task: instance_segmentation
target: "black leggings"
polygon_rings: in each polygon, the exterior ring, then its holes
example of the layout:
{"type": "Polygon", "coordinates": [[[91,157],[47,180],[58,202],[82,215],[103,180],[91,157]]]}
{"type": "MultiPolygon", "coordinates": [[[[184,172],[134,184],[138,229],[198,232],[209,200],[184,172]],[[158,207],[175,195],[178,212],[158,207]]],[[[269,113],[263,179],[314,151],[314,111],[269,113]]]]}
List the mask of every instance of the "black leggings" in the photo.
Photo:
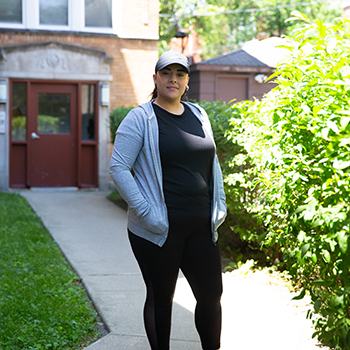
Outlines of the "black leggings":
{"type": "Polygon", "coordinates": [[[195,324],[204,350],[216,350],[220,348],[221,321],[221,305],[220,301],[222,292],[221,259],[218,245],[214,245],[211,240],[210,223],[203,223],[199,221],[190,223],[170,224],[169,235],[164,245],[160,247],[136,235],[129,231],[129,238],[132,249],[140,267],[147,289],[147,295],[144,308],[144,319],[147,336],[152,350],[169,350],[172,306],[173,299],[179,268],[183,272],[191,287],[197,302],[195,312],[195,324]]]}

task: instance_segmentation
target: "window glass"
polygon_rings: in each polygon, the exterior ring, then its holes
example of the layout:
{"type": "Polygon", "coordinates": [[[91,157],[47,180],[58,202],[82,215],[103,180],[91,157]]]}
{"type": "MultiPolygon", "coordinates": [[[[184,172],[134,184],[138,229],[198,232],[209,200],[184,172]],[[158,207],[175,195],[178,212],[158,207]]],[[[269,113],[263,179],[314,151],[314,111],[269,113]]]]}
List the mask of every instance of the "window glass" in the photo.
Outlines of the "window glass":
{"type": "Polygon", "coordinates": [[[103,27],[112,28],[112,0],[85,0],[85,27],[103,27]]]}
{"type": "Polygon", "coordinates": [[[12,141],[26,141],[26,127],[27,123],[26,108],[26,83],[12,83],[12,112],[11,129],[12,141]]]}
{"type": "Polygon", "coordinates": [[[15,23],[22,23],[22,0],[0,0],[0,22],[15,23]]]}
{"type": "Polygon", "coordinates": [[[38,133],[43,134],[70,134],[70,94],[39,93],[38,96],[38,133]]]}
{"type": "Polygon", "coordinates": [[[68,26],[68,0],[40,0],[40,24],[49,25],[63,25],[68,26]]]}
{"type": "Polygon", "coordinates": [[[82,112],[82,140],[85,141],[91,140],[95,140],[95,85],[82,84],[82,109],[81,107],[82,112]]]}

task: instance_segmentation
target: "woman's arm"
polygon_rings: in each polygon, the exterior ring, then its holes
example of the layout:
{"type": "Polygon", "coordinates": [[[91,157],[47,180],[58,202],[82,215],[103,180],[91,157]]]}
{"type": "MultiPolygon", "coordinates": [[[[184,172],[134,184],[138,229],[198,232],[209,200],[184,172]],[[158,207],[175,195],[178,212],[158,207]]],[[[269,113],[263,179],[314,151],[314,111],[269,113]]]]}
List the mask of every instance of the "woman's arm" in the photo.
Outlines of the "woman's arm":
{"type": "Polygon", "coordinates": [[[137,216],[143,216],[148,211],[149,207],[148,203],[142,195],[135,181],[131,171],[134,164],[143,146],[144,131],[144,126],[138,119],[136,114],[133,109],[123,120],[116,133],[114,145],[110,161],[110,174],[118,192],[137,216]]]}

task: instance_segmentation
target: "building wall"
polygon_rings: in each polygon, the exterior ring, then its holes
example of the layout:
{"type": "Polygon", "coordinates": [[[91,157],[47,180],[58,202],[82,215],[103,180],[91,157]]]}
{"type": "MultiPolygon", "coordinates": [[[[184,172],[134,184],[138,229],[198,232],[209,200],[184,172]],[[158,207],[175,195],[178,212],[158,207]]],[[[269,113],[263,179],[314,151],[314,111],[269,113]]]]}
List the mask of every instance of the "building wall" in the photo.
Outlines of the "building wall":
{"type": "Polygon", "coordinates": [[[200,72],[198,71],[193,71],[195,72],[191,72],[190,77],[189,84],[189,88],[190,88],[188,92],[189,99],[194,100],[198,102],[201,100],[199,100],[200,86],[200,72]]]}
{"type": "Polygon", "coordinates": [[[77,33],[26,31],[15,31],[6,29],[0,29],[0,46],[47,41],[56,41],[98,49],[106,51],[107,55],[113,58],[110,67],[110,74],[113,75],[113,81],[110,82],[110,108],[113,109],[121,105],[130,106],[137,105],[146,101],[153,88],[153,81],[152,76],[158,56],[157,40],[135,39],[121,39],[113,35],[106,35],[77,33]]]}
{"type": "Polygon", "coordinates": [[[120,10],[119,8],[118,23],[121,24],[117,33],[119,37],[126,38],[158,39],[159,15],[159,1],[151,0],[122,0],[120,10]]]}
{"type": "Polygon", "coordinates": [[[250,75],[249,94],[249,99],[252,100],[255,98],[260,99],[267,93],[275,87],[277,86],[277,84],[270,82],[258,83],[255,79],[255,73],[254,75],[250,75]]]}
{"type": "MultiPolygon", "coordinates": [[[[221,71],[199,70],[194,69],[191,73],[189,87],[190,85],[189,98],[198,102],[205,101],[213,101],[220,100],[228,103],[230,100],[234,99],[238,102],[245,99],[252,100],[255,98],[260,99],[276,85],[268,83],[259,83],[255,80],[255,76],[260,72],[249,73],[225,72],[221,71]]],[[[267,77],[270,74],[265,73],[267,77]]]]}
{"type": "MultiPolygon", "coordinates": [[[[89,29],[84,27],[83,15],[84,0],[76,0],[69,2],[70,23],[68,27],[56,31],[54,26],[45,28],[39,26],[38,17],[39,0],[23,0],[24,6],[23,23],[19,25],[14,24],[8,25],[0,23],[0,46],[14,45],[47,42],[60,42],[105,51],[107,56],[111,58],[108,72],[104,76],[109,77],[98,81],[108,81],[110,88],[110,102],[109,107],[99,106],[98,168],[99,188],[106,189],[111,183],[108,173],[108,164],[110,148],[109,128],[108,123],[110,111],[120,106],[136,106],[147,101],[150,93],[153,89],[153,79],[154,67],[158,57],[159,0],[113,0],[112,18],[113,28],[97,29],[92,33],[89,29]]],[[[8,103],[0,103],[0,112],[5,110],[5,131],[0,132],[0,190],[9,189],[9,155],[10,151],[9,108],[8,103]]],[[[3,72],[2,79],[6,81],[9,87],[8,80],[11,76],[3,72]]],[[[91,72],[86,72],[87,77],[91,72]]],[[[24,71],[28,71],[28,67],[24,71]]]]}

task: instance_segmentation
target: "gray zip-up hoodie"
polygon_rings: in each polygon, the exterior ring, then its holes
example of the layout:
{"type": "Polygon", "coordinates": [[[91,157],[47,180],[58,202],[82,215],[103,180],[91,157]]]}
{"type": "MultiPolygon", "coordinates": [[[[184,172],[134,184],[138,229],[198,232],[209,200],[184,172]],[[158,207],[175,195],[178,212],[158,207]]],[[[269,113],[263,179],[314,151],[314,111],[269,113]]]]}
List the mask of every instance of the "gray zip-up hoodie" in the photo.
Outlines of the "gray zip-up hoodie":
{"type": "MultiPolygon", "coordinates": [[[[166,205],[163,191],[162,170],[159,149],[159,136],[157,119],[150,101],[130,111],[120,125],[117,131],[113,150],[110,161],[110,173],[118,192],[128,204],[128,227],[131,232],[160,246],[164,244],[167,238],[169,228],[166,205]],[[132,168],[134,172],[132,176],[132,168]]],[[[214,243],[218,240],[217,229],[226,218],[226,206],[222,175],[218,159],[215,154],[213,166],[212,230],[212,239],[214,243]]],[[[212,134],[209,118],[204,110],[200,106],[187,102],[183,102],[188,106],[206,129],[212,134]]]]}

